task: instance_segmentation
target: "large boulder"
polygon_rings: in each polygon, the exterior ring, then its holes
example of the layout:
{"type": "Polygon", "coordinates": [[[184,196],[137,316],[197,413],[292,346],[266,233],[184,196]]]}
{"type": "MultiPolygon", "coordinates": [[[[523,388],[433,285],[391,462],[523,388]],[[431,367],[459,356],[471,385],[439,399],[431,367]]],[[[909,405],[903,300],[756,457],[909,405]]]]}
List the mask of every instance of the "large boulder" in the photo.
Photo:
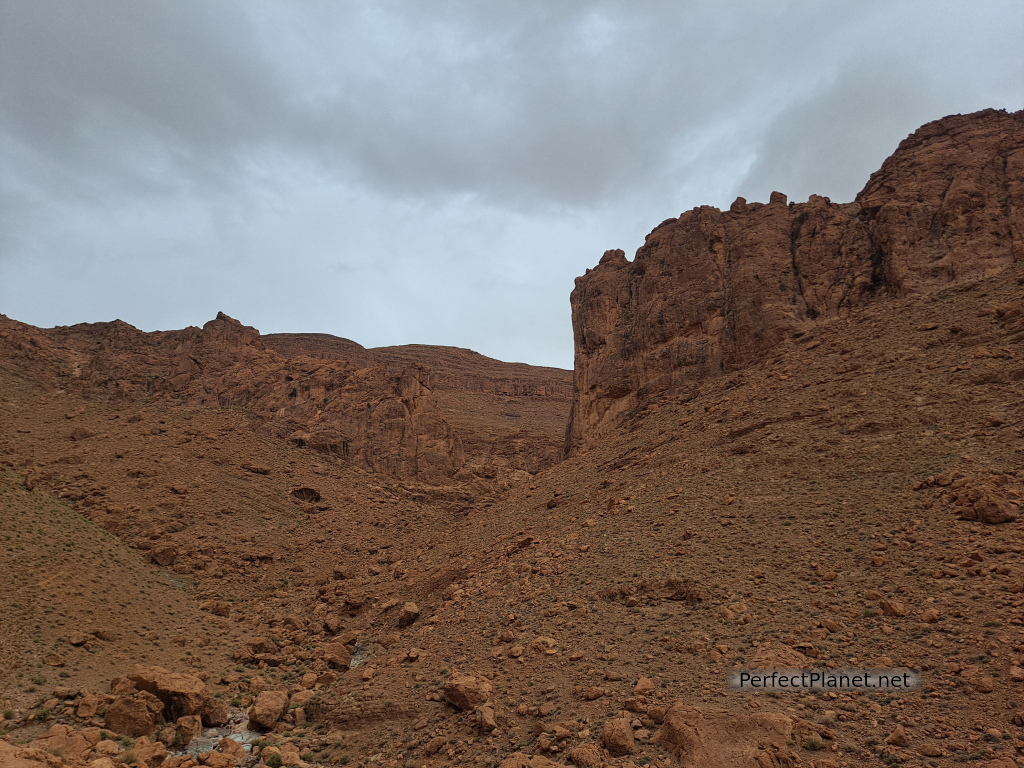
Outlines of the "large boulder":
{"type": "Polygon", "coordinates": [[[277,690],[268,690],[260,693],[256,698],[247,713],[251,726],[267,729],[273,728],[285,713],[289,702],[289,697],[286,692],[277,690]]]}
{"type": "Polygon", "coordinates": [[[193,675],[171,672],[161,667],[136,665],[126,677],[140,691],[145,691],[157,697],[163,704],[163,718],[169,722],[173,722],[184,716],[199,715],[206,726],[217,726],[225,724],[229,716],[227,708],[213,697],[204,682],[193,675]]]}
{"type": "Polygon", "coordinates": [[[794,721],[783,713],[760,713],[748,714],[690,706],[678,701],[668,709],[661,729],[656,734],[657,740],[676,757],[681,768],[763,768],[767,766],[796,764],[787,747],[793,735],[794,721]]]}
{"type": "Polygon", "coordinates": [[[164,704],[154,695],[145,691],[140,691],[135,693],[120,696],[108,707],[105,717],[106,727],[119,734],[133,737],[154,735],[159,717],[164,709],[164,704]]]}
{"type": "Polygon", "coordinates": [[[493,687],[485,678],[456,671],[446,682],[444,686],[444,693],[447,701],[460,709],[470,711],[483,704],[489,700],[493,687]]]}
{"type": "Polygon", "coordinates": [[[612,754],[618,756],[623,756],[631,754],[635,747],[635,740],[629,718],[613,718],[605,722],[602,731],[602,741],[606,749],[612,754]]]}

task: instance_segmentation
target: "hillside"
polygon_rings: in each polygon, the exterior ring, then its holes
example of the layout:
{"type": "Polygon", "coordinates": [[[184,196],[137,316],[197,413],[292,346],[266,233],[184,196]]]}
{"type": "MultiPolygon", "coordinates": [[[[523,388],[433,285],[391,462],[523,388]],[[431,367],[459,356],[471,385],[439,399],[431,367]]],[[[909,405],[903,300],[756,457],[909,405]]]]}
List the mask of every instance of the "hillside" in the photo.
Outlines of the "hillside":
{"type": "Polygon", "coordinates": [[[906,140],[853,203],[738,204],[729,212],[701,208],[657,227],[632,263],[615,251],[579,281],[573,299],[577,354],[568,458],[528,468],[521,461],[557,437],[555,414],[566,406],[565,372],[501,363],[464,350],[418,346],[374,350],[321,334],[266,336],[222,315],[203,328],[146,335],[122,323],[40,330],[4,318],[0,324],[0,497],[6,505],[5,577],[19,593],[3,592],[0,766],[41,767],[292,765],[733,768],[972,764],[1008,768],[1024,759],[1024,468],[1024,275],[1020,194],[1024,187],[1024,115],[990,111],[933,122],[906,140]],[[921,672],[921,688],[902,692],[740,692],[727,686],[729,671],[739,668],[911,668],[921,672]],[[525,440],[493,474],[485,459],[516,443],[515,412],[525,440]],[[70,631],[103,631],[113,623],[113,638],[72,645],[70,631]]]}

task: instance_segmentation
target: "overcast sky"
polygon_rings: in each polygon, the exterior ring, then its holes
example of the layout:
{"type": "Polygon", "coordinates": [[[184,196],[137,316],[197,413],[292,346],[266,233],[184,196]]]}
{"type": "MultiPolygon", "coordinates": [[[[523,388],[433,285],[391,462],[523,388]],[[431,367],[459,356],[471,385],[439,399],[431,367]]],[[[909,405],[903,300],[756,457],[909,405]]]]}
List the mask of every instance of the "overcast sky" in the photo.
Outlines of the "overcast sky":
{"type": "Polygon", "coordinates": [[[574,280],[612,247],[632,254],[659,221],[703,203],[726,208],[737,195],[761,202],[776,188],[799,202],[813,192],[848,202],[903,138],[922,123],[953,113],[1024,106],[1024,6],[1020,0],[733,0],[729,2],[663,0],[0,0],[0,313],[40,326],[121,319],[147,331],[201,325],[221,310],[264,332],[327,332],[373,346],[422,342],[467,347],[499,359],[572,367],[569,296],[574,280]]]}

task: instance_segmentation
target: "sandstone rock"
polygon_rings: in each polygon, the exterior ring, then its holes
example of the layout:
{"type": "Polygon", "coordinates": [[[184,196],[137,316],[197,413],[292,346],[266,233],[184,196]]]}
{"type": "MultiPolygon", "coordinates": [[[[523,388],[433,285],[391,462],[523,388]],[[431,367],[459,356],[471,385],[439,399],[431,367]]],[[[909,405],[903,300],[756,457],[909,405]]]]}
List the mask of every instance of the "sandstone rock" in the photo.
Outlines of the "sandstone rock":
{"type": "Polygon", "coordinates": [[[235,760],[231,756],[215,751],[209,751],[199,756],[201,763],[208,768],[233,768],[235,764],[235,760]]]}
{"type": "Polygon", "coordinates": [[[137,759],[141,761],[148,766],[156,766],[161,764],[168,755],[168,751],[166,746],[158,741],[155,742],[144,736],[137,739],[132,749],[137,759]]]}
{"type": "Polygon", "coordinates": [[[203,725],[210,727],[217,727],[226,725],[230,719],[230,709],[226,703],[216,698],[210,697],[204,706],[201,714],[203,725]]]}
{"type": "Polygon", "coordinates": [[[175,728],[178,740],[183,744],[187,745],[202,734],[203,730],[202,722],[200,717],[196,715],[187,715],[178,718],[175,722],[175,728]]]}
{"type": "Polygon", "coordinates": [[[398,620],[399,627],[406,627],[411,625],[419,618],[420,610],[416,603],[412,602],[407,602],[402,607],[398,620]]]}
{"type": "Polygon", "coordinates": [[[429,741],[424,747],[424,753],[428,756],[433,756],[447,743],[447,739],[443,736],[436,736],[429,741]]]}
{"type": "Polygon", "coordinates": [[[68,638],[68,642],[73,646],[79,647],[84,645],[95,638],[90,634],[82,632],[72,632],[68,638]]]}
{"type": "Polygon", "coordinates": [[[151,558],[156,564],[167,567],[172,566],[175,562],[178,554],[176,548],[170,544],[161,544],[150,549],[149,554],[151,558]]]}
{"type": "Polygon", "coordinates": [[[998,488],[981,486],[962,489],[954,495],[955,502],[961,507],[961,517],[966,520],[975,520],[988,524],[997,524],[1015,521],[1019,516],[1017,509],[1011,504],[1009,500],[998,488]]]}
{"type": "Polygon", "coordinates": [[[629,720],[625,718],[613,718],[606,721],[602,730],[602,744],[612,755],[621,756],[632,754],[635,744],[633,730],[629,720]]]}
{"type": "Polygon", "coordinates": [[[111,739],[104,739],[96,744],[94,748],[94,753],[98,755],[116,756],[122,752],[119,743],[111,739]]]}
{"type": "Polygon", "coordinates": [[[921,612],[920,617],[921,621],[925,623],[935,623],[939,621],[941,617],[938,611],[934,608],[928,608],[921,612]]]}
{"type": "Polygon", "coordinates": [[[350,668],[351,660],[351,651],[349,647],[343,643],[339,642],[335,642],[324,646],[322,654],[323,659],[337,669],[346,670],[350,668]]]}
{"type": "Polygon", "coordinates": [[[106,698],[94,693],[87,693],[80,700],[76,713],[79,718],[86,719],[90,719],[106,712],[107,702],[106,698]]]}
{"type": "Polygon", "coordinates": [[[630,263],[622,251],[606,251],[597,267],[578,278],[571,298],[576,354],[573,407],[566,441],[571,450],[590,445],[648,397],[672,388],[691,390],[702,381],[749,365],[801,326],[868,302],[877,294],[914,295],[952,282],[992,275],[1024,257],[1024,232],[1016,222],[1024,205],[1023,165],[1000,160],[1024,148],[1024,114],[988,110],[972,115],[956,115],[925,125],[903,142],[851,203],[837,204],[813,194],[806,203],[793,204],[737,205],[725,212],[704,205],[656,226],[630,263]]]}
{"type": "Polygon", "coordinates": [[[170,722],[187,715],[199,715],[206,726],[219,726],[227,722],[229,713],[225,705],[213,698],[204,682],[193,675],[171,672],[161,667],[136,665],[127,676],[138,690],[151,692],[164,704],[164,718],[170,722]]]}
{"type": "MultiPolygon", "coordinates": [[[[68,725],[60,724],[54,724],[47,731],[44,737],[33,742],[31,746],[49,753],[62,756],[70,760],[80,760],[85,758],[98,740],[92,741],[83,734],[68,725]]],[[[4,765],[2,759],[0,759],[0,765],[4,765]]]]}
{"type": "Polygon", "coordinates": [[[603,764],[602,754],[600,749],[597,745],[590,743],[578,745],[569,751],[569,758],[573,764],[581,768],[600,768],[603,764]]]}
{"type": "Polygon", "coordinates": [[[289,698],[287,692],[275,690],[268,690],[260,693],[256,698],[253,704],[248,710],[247,715],[251,724],[259,728],[268,729],[272,728],[284,714],[288,705],[289,698]]]}
{"type": "Polygon", "coordinates": [[[806,666],[807,658],[803,654],[780,642],[772,640],[762,644],[753,654],[748,662],[750,667],[760,669],[782,669],[789,668],[798,669],[806,666]]]}
{"type": "Polygon", "coordinates": [[[237,760],[245,757],[246,753],[244,747],[240,742],[230,738],[225,737],[218,743],[217,750],[237,760]]]}
{"type": "Polygon", "coordinates": [[[654,693],[656,689],[655,682],[652,678],[646,677],[640,677],[634,688],[634,695],[639,696],[647,696],[654,693]]]}
{"type": "Polygon", "coordinates": [[[979,675],[968,678],[968,683],[977,691],[981,693],[993,693],[996,687],[996,682],[994,677],[987,675],[979,675]]]}
{"type": "Polygon", "coordinates": [[[109,729],[123,735],[132,736],[150,736],[154,735],[158,718],[163,711],[164,705],[158,698],[147,692],[141,691],[130,695],[118,697],[108,708],[105,715],[105,722],[109,729]]]}
{"type": "Polygon", "coordinates": [[[460,709],[467,710],[472,710],[488,701],[493,688],[489,681],[482,677],[456,672],[451,675],[444,685],[444,693],[447,701],[460,709]]]}
{"type": "Polygon", "coordinates": [[[906,617],[910,612],[910,607],[906,604],[900,601],[886,599],[882,599],[879,604],[883,614],[890,617],[906,617]]]}
{"type": "Polygon", "coordinates": [[[904,728],[902,725],[897,725],[885,740],[885,743],[893,746],[904,747],[908,745],[910,741],[904,728]]]}
{"type": "MultiPolygon", "coordinates": [[[[776,765],[783,758],[788,761],[788,745],[793,733],[793,720],[780,713],[764,713],[746,714],[695,707],[679,702],[670,707],[656,738],[665,748],[674,754],[682,768],[760,768],[767,765],[776,765]]],[[[780,764],[796,764],[794,760],[780,764]]]]}
{"type": "Polygon", "coordinates": [[[476,708],[475,712],[478,726],[484,731],[489,733],[497,729],[498,725],[494,708],[489,705],[485,704],[476,708]]]}
{"type": "Polygon", "coordinates": [[[1018,762],[1008,757],[1001,757],[981,764],[981,768],[1019,768],[1018,762]]]}
{"type": "Polygon", "coordinates": [[[298,766],[303,764],[298,746],[293,743],[285,743],[280,746],[283,766],[298,766]]]}

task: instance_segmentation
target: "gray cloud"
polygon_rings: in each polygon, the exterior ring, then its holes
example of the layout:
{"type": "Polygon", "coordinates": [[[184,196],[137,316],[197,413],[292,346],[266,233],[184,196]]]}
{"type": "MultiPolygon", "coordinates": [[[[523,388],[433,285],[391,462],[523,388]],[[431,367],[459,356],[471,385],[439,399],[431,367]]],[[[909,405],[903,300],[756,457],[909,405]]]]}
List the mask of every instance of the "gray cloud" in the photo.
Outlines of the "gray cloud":
{"type": "Polygon", "coordinates": [[[943,0],[731,2],[524,0],[518,3],[369,1],[242,2],[187,0],[0,0],[0,311],[40,325],[121,317],[145,329],[201,323],[221,308],[262,329],[329,331],[369,344],[416,342],[470,346],[495,356],[571,365],[567,294],[574,278],[610,247],[635,248],[656,222],[700,203],[727,205],[736,194],[761,200],[774,188],[798,198],[814,192],[848,200],[902,137],[926,120],[988,106],[1021,108],[1023,15],[1015,1],[981,0],[967,6],[943,0]]]}

